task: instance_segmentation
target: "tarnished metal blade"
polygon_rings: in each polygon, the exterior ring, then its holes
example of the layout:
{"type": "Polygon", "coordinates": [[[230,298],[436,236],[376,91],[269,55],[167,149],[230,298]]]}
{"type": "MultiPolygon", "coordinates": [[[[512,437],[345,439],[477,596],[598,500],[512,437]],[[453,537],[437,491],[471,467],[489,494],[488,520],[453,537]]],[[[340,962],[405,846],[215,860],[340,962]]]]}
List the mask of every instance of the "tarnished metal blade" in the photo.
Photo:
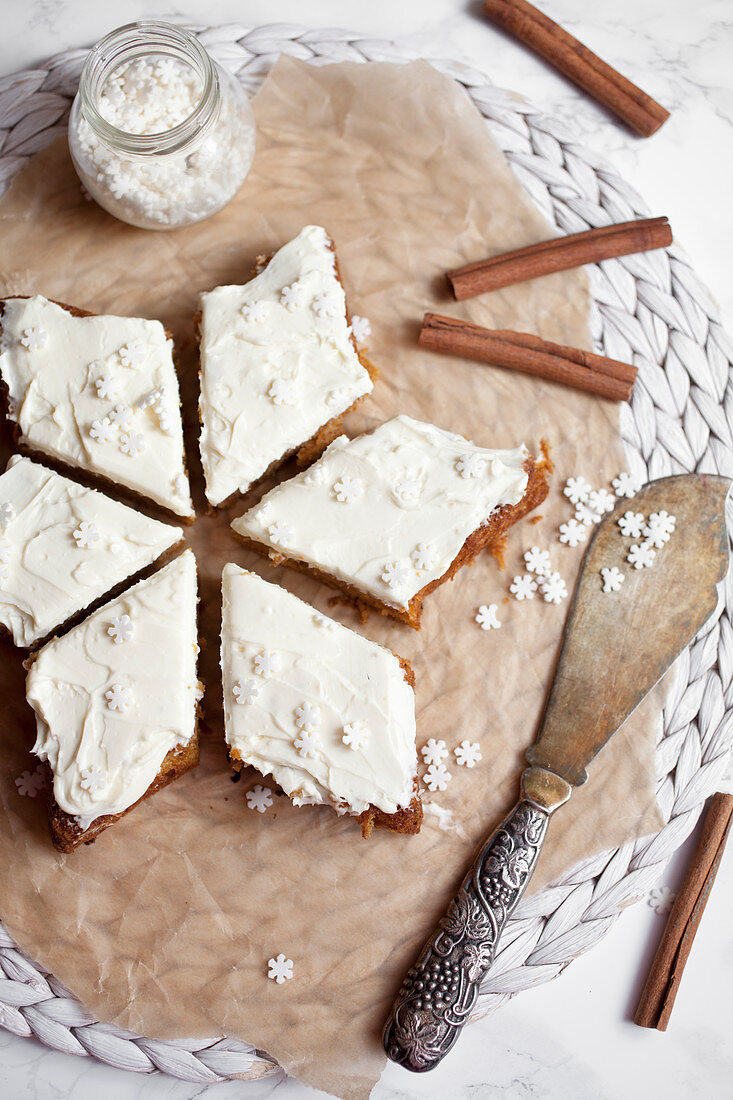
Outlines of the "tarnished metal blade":
{"type": "Polygon", "coordinates": [[[716,585],[727,573],[729,553],[724,504],[731,480],[713,475],[683,475],[650,482],[632,500],[623,500],[599,525],[589,547],[580,574],[555,675],[537,743],[527,752],[529,763],[548,768],[577,787],[587,779],[585,767],[652,688],[716,608],[716,585]],[[644,540],[622,537],[617,521],[626,510],[647,515],[664,510],[676,517],[676,530],[666,545],[657,551],[653,566],[636,570],[625,558],[630,545],[644,540]],[[618,592],[603,593],[600,569],[616,565],[626,577],[618,592]]]}

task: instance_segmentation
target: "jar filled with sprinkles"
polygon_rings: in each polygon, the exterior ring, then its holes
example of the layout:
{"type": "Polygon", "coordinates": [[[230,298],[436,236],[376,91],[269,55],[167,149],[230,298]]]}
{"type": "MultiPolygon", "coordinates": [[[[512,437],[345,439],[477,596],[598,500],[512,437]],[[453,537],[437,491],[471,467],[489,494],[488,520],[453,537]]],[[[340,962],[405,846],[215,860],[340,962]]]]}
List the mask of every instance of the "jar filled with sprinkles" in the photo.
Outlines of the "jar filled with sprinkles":
{"type": "Polygon", "coordinates": [[[144,229],[170,229],[192,224],[213,215],[233,198],[250,170],[255,148],[255,125],[247,95],[236,79],[213,60],[196,38],[185,29],[161,22],[143,20],[115,29],[92,48],[85,62],[69,123],[69,149],[79,177],[93,199],[116,218],[144,229]]]}

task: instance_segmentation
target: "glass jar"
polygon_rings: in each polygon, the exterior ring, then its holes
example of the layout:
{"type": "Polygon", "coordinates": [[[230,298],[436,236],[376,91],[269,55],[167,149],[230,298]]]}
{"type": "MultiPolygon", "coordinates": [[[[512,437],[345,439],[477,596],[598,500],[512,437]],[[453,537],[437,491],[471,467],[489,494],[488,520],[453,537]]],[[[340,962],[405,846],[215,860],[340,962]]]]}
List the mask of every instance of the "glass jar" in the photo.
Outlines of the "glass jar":
{"type": "Polygon", "coordinates": [[[142,20],[114,30],[94,46],[86,59],[69,121],[69,148],[77,173],[93,199],[116,218],[141,228],[168,229],[193,224],[221,210],[237,192],[251,167],[255,145],[255,123],[245,90],[230,73],[218,66],[194,36],[182,28],[157,21],[142,20]]]}

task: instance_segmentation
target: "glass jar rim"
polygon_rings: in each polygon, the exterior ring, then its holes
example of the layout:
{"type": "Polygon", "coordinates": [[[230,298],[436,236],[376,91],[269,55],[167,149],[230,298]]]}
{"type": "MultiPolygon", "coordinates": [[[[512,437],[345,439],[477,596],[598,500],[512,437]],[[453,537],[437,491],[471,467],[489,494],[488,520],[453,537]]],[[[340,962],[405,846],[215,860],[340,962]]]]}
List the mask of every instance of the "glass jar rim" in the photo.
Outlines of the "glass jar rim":
{"type": "Polygon", "coordinates": [[[142,19],[117,28],[98,41],[87,55],[80,78],[79,95],[84,116],[97,135],[119,151],[130,154],[146,155],[176,152],[210,127],[220,101],[219,77],[213,60],[194,35],[181,27],[160,21],[142,19]],[[125,62],[154,52],[178,57],[194,68],[202,82],[201,96],[192,113],[176,126],[161,132],[149,134],[135,134],[118,128],[102,116],[97,105],[104,85],[111,72],[125,62]]]}

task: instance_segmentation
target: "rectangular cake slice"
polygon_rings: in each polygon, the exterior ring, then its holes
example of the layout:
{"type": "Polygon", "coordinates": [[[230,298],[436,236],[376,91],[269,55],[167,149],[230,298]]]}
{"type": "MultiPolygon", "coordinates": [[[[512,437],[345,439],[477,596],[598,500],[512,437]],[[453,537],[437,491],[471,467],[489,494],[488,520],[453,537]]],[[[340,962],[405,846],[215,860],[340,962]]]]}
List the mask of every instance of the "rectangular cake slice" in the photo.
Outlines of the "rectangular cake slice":
{"type": "Polygon", "coordinates": [[[150,518],[96,490],[88,489],[25,457],[15,456],[0,478],[0,628],[8,632],[17,646],[31,647],[181,543],[183,530],[150,518]]]}
{"type": "Polygon", "coordinates": [[[311,441],[321,449],[338,434],[341,416],[373,388],[370,372],[358,354],[350,324],[332,240],[321,226],[307,226],[271,258],[264,268],[246,285],[219,286],[200,297],[200,413],[202,424],[200,447],[208,501],[217,508],[248,487],[294,452],[311,441]]]}
{"type": "Polygon", "coordinates": [[[418,793],[413,675],[409,665],[390,651],[338,624],[282,588],[230,563],[224,567],[221,659],[226,739],[234,768],[250,765],[275,781],[296,805],[326,805],[359,818],[365,836],[375,825],[406,833],[418,833],[423,815],[418,793]]]}
{"type": "Polygon", "coordinates": [[[27,679],[27,698],[37,717],[37,736],[33,751],[50,766],[53,778],[49,815],[52,842],[59,851],[69,852],[97,836],[136,804],[198,763],[197,706],[200,693],[196,670],[198,649],[196,562],[189,549],[162,569],[94,613],[64,636],[50,641],[32,660],[27,679]]]}
{"type": "Polygon", "coordinates": [[[496,546],[506,529],[546,498],[550,460],[534,460],[523,445],[511,450],[491,450],[477,446],[463,437],[402,415],[353,440],[339,436],[311,468],[271,490],[257,505],[231,524],[247,544],[290,566],[308,571],[352,597],[418,629],[424,596],[450,577],[485,546],[496,546]]]}
{"type": "Polygon", "coordinates": [[[20,444],[29,450],[85,472],[151,500],[164,509],[188,519],[194,515],[185,467],[178,381],[173,359],[173,344],[160,321],[127,317],[95,315],[36,296],[0,299],[0,375],[7,390],[10,419],[17,424],[20,444]]]}

